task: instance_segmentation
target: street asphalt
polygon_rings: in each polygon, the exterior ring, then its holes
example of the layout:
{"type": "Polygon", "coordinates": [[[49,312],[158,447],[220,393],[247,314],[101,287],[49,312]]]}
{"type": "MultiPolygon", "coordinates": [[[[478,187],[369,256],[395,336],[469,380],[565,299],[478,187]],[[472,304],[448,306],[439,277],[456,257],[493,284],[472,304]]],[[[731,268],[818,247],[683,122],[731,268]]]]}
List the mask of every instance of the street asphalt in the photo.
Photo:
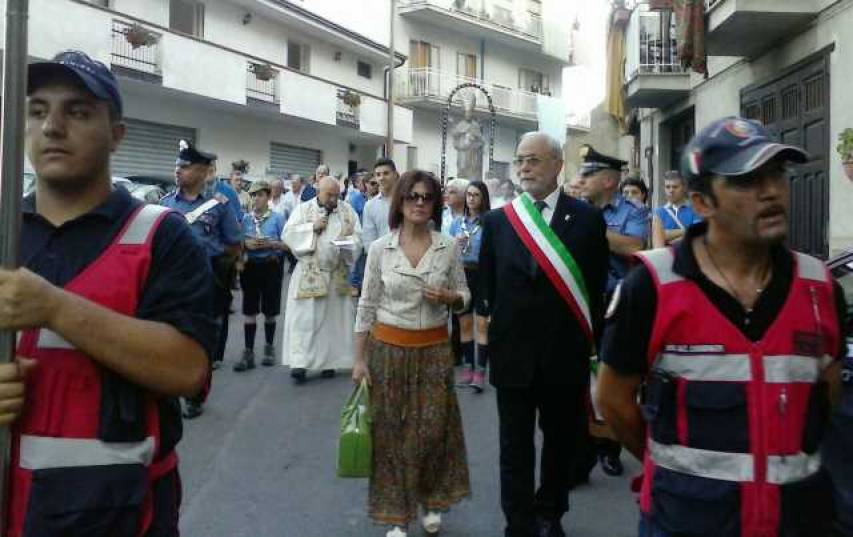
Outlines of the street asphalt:
{"type": "MultiPolygon", "coordinates": [[[[242,323],[239,314],[231,316],[231,327],[225,366],[214,373],[213,392],[202,417],[185,423],[185,436],[179,447],[183,492],[181,530],[184,537],[383,537],[387,528],[375,525],[366,517],[367,479],[338,479],[335,474],[336,443],[340,411],[353,386],[346,371],[331,379],[312,378],[303,386],[292,385],[286,367],[263,367],[241,374],[230,370],[242,348],[242,323]]],[[[499,498],[497,413],[493,388],[489,388],[481,395],[465,389],[458,392],[463,418],[473,496],[457,506],[444,516],[442,537],[498,537],[504,534],[499,498]]],[[[570,511],[563,520],[569,537],[635,537],[638,507],[627,482],[639,469],[639,462],[623,453],[627,474],[620,478],[606,477],[597,467],[589,484],[572,492],[570,511]]],[[[425,535],[420,527],[410,527],[409,536],[425,535]]],[[[262,330],[258,331],[257,351],[262,350],[262,330]]],[[[240,294],[236,294],[234,307],[239,312],[240,294]]]]}

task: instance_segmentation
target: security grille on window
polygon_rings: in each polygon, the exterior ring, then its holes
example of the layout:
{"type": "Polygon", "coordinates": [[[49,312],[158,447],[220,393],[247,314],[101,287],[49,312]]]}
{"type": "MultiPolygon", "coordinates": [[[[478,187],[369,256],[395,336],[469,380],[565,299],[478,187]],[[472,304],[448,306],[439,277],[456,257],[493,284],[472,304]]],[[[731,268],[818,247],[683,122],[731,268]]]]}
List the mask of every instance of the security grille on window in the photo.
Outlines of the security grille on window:
{"type": "Polygon", "coordinates": [[[197,0],[170,0],[169,9],[170,16],[169,23],[170,29],[198,37],[204,37],[204,4],[197,0]]]}
{"type": "Polygon", "coordinates": [[[357,72],[358,76],[368,79],[372,79],[372,65],[366,62],[358,61],[357,64],[357,72]]]}
{"type": "Polygon", "coordinates": [[[287,41],[287,66],[293,69],[308,73],[309,71],[310,48],[306,45],[298,42],[291,41],[287,41]]]}

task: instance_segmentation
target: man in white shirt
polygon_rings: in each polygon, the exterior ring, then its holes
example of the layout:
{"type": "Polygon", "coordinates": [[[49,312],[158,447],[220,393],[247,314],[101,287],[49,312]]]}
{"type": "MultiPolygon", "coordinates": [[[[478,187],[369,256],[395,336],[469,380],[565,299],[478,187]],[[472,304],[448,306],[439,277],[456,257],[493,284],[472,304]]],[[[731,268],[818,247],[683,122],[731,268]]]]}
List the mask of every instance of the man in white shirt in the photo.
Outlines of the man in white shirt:
{"type": "Polygon", "coordinates": [[[449,181],[446,186],[446,190],[447,202],[442,215],[442,227],[441,232],[446,235],[449,235],[450,226],[455,218],[464,215],[466,191],[470,183],[467,179],[461,178],[456,178],[449,181]]]}
{"type": "Polygon", "coordinates": [[[283,205],[288,214],[292,214],[296,206],[300,203],[300,199],[305,183],[304,178],[298,174],[292,174],[290,177],[291,185],[291,189],[287,192],[283,194],[283,205]]]}
{"type": "Polygon", "coordinates": [[[386,157],[377,161],[374,166],[374,177],[380,184],[380,193],[366,203],[362,215],[363,225],[362,240],[365,254],[369,251],[369,247],[372,242],[389,232],[389,223],[388,219],[390,206],[390,198],[391,192],[399,177],[394,161],[386,157]]]}
{"type": "Polygon", "coordinates": [[[270,181],[271,192],[271,196],[268,203],[270,210],[283,216],[285,220],[289,214],[285,204],[284,185],[281,179],[276,178],[270,181]]]}

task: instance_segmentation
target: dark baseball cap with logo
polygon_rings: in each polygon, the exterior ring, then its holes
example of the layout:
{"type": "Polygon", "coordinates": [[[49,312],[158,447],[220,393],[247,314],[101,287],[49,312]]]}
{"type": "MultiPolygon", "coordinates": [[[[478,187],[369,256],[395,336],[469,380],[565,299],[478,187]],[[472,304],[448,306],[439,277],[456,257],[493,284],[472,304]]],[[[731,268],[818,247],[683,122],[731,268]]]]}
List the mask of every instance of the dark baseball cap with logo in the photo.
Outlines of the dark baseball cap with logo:
{"type": "Polygon", "coordinates": [[[27,95],[30,95],[43,84],[49,81],[58,73],[65,73],[79,80],[97,99],[110,102],[120,117],[123,112],[122,101],[117,81],[110,69],[103,63],[91,58],[83,52],[75,50],[68,50],[59,53],[50,61],[33,63],[29,65],[28,72],[27,95]]]}
{"type": "Polygon", "coordinates": [[[696,185],[698,181],[716,175],[728,177],[742,176],[751,173],[778,156],[788,162],[803,163],[809,161],[809,154],[804,150],[795,146],[774,142],[765,128],[759,122],[734,116],[715,121],[700,131],[689,143],[682,153],[681,173],[689,185],[696,185]]]}

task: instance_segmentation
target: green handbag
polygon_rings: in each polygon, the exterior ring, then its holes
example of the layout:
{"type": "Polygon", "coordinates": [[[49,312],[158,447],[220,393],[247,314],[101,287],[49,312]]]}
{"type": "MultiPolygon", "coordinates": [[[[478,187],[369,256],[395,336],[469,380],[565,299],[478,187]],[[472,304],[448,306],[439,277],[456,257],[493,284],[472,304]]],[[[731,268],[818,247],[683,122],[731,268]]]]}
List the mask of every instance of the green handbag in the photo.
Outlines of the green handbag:
{"type": "Polygon", "coordinates": [[[337,462],[337,476],[344,478],[364,478],[369,477],[371,472],[372,446],[370,427],[369,398],[369,389],[365,379],[355,388],[344,407],[341,415],[337,462]]]}

